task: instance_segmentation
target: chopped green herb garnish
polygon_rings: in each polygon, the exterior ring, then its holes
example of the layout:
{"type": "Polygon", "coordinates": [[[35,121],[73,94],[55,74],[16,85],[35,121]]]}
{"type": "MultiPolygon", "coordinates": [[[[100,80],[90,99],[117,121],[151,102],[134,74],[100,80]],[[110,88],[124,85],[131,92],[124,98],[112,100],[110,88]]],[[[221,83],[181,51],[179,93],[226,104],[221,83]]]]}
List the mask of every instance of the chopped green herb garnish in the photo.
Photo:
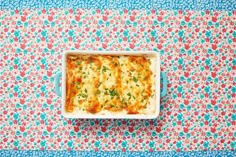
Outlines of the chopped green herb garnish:
{"type": "Polygon", "coordinates": [[[133,81],[136,82],[139,80],[135,77],[133,77],[133,81]]]}
{"type": "Polygon", "coordinates": [[[85,93],[87,93],[87,89],[85,87],[85,93]]]}
{"type": "Polygon", "coordinates": [[[97,90],[97,94],[100,94],[102,92],[99,90],[97,90]]]}
{"type": "Polygon", "coordinates": [[[131,93],[126,94],[130,97],[131,97],[131,93]]]}
{"type": "Polygon", "coordinates": [[[109,90],[109,94],[112,96],[118,96],[118,92],[114,89],[113,90],[109,90]]]}
{"type": "Polygon", "coordinates": [[[121,101],[123,104],[125,101],[125,99],[123,97],[121,101]]]}
{"type": "Polygon", "coordinates": [[[81,93],[77,96],[84,98],[87,98],[89,96],[87,94],[81,93]]]}
{"type": "Polygon", "coordinates": [[[80,65],[81,63],[81,61],[79,61],[78,60],[77,65],[80,65]]]}
{"type": "Polygon", "coordinates": [[[102,66],[102,72],[107,72],[105,71],[109,70],[106,66],[102,66]]]}
{"type": "Polygon", "coordinates": [[[132,97],[131,93],[126,94],[130,97],[128,98],[131,99],[131,95],[132,97]]]}

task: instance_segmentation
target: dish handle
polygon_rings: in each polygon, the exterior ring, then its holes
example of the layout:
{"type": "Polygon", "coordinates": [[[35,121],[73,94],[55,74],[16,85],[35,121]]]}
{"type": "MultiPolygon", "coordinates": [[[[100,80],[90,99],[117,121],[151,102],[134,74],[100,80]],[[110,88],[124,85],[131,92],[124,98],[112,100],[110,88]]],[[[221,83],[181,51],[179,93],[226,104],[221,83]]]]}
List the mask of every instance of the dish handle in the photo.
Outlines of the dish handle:
{"type": "Polygon", "coordinates": [[[161,97],[164,97],[167,93],[167,77],[165,72],[161,72],[161,74],[163,82],[163,87],[161,93],[161,97]]]}
{"type": "Polygon", "coordinates": [[[62,75],[62,73],[60,72],[58,72],[55,77],[55,91],[58,96],[61,96],[60,83],[60,79],[62,75]]]}

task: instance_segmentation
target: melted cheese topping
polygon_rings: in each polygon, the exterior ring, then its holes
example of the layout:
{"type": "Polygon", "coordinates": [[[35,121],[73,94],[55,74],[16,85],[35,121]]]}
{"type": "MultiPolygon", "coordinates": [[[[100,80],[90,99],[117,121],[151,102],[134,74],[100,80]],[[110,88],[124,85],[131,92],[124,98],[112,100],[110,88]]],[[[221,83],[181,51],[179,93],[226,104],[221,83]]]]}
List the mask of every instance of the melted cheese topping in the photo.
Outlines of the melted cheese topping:
{"type": "Polygon", "coordinates": [[[66,65],[66,104],[65,108],[66,112],[73,112],[77,110],[87,113],[96,114],[104,112],[110,112],[115,113],[120,112],[128,114],[136,114],[145,113],[148,109],[150,105],[151,99],[154,95],[154,77],[151,70],[151,58],[140,56],[125,56],[89,55],[68,55],[66,65]]]}

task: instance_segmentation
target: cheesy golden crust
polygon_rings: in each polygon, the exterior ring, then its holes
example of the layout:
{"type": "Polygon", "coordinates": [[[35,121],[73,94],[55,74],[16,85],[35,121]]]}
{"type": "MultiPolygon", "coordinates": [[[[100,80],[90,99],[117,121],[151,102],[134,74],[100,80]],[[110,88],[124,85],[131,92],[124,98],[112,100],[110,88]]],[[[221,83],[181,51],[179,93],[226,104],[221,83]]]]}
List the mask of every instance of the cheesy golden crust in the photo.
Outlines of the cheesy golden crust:
{"type": "Polygon", "coordinates": [[[150,100],[154,92],[152,88],[153,82],[153,75],[150,67],[151,63],[150,59],[143,56],[119,56],[97,55],[68,55],[66,59],[66,104],[65,108],[66,112],[72,112],[76,109],[89,113],[95,114],[105,110],[111,112],[119,112],[124,111],[128,114],[138,114],[143,112],[150,104],[150,100]]]}

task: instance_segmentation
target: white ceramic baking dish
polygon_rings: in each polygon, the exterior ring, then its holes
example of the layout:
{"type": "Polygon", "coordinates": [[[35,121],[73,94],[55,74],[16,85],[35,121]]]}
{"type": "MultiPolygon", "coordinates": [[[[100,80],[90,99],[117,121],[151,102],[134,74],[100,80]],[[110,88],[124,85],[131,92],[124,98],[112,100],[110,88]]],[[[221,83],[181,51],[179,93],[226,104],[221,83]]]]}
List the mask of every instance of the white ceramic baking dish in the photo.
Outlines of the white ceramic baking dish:
{"type": "Polygon", "coordinates": [[[56,93],[58,96],[62,96],[62,113],[64,117],[69,118],[91,119],[152,119],[156,118],[159,114],[160,110],[160,97],[162,97],[166,95],[167,91],[167,83],[166,74],[162,72],[161,74],[160,69],[160,56],[157,52],[153,51],[90,51],[72,50],[68,50],[63,53],[62,64],[62,72],[58,72],[55,77],[55,89],[56,93]],[[154,69],[151,70],[155,73],[155,99],[153,102],[155,106],[155,112],[152,114],[127,114],[123,115],[117,114],[107,114],[103,115],[95,114],[87,114],[69,113],[65,111],[65,107],[66,101],[65,96],[66,98],[66,57],[68,54],[87,55],[119,55],[125,55],[142,56],[142,55],[154,57],[155,59],[155,64],[154,69]],[[163,88],[161,92],[160,87],[160,75],[162,75],[163,84],[163,88]],[[62,90],[60,90],[60,79],[62,75],[62,90]]]}

